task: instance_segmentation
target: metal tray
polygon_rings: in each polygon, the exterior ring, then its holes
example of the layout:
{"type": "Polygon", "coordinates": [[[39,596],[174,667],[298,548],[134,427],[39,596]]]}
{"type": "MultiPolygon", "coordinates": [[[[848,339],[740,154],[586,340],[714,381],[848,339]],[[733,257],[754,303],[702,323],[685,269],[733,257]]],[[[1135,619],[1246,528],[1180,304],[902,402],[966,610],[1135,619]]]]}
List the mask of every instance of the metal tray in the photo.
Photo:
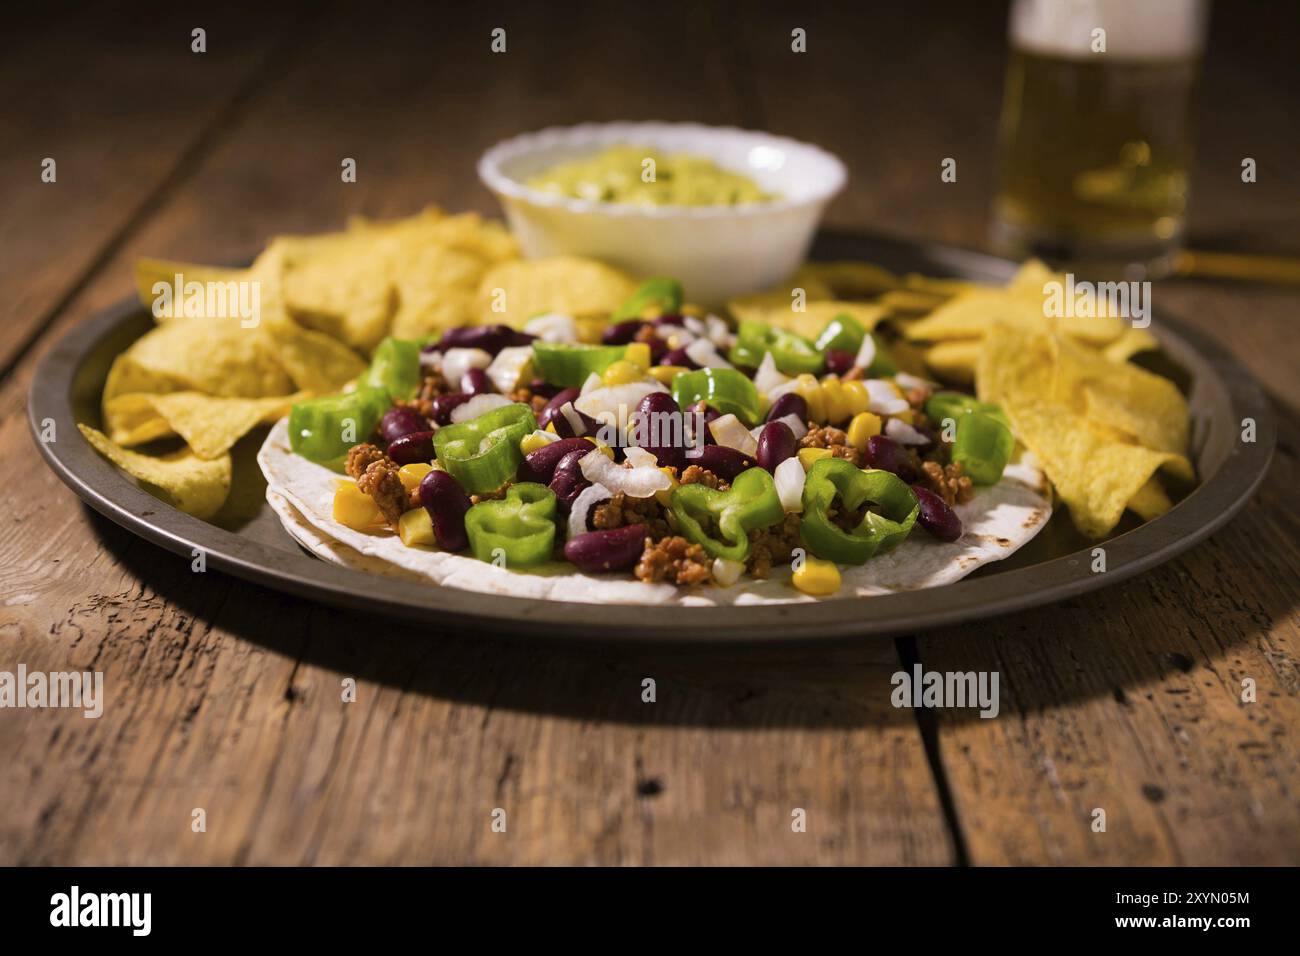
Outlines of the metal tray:
{"type": "MultiPolygon", "coordinates": [[[[35,440],[45,419],[54,419],[57,441],[36,444],[54,472],[90,506],[137,535],[189,559],[194,549],[202,549],[213,567],[302,598],[380,612],[450,628],[576,640],[646,641],[685,644],[804,643],[909,632],[993,616],[1068,598],[1124,580],[1184,552],[1225,524],[1245,503],[1266,472],[1275,442],[1275,418],[1263,394],[1247,373],[1207,337],[1163,317],[1151,325],[1188,396],[1193,415],[1192,454],[1201,483],[1163,516],[1120,532],[1105,542],[1107,572],[1092,573],[1091,543],[1074,535],[1062,513],[1016,555],[954,585],[879,597],[834,599],[816,603],[722,608],[638,607],[635,613],[612,615],[608,606],[487,595],[381,577],[326,563],[307,554],[288,536],[263,498],[265,485],[253,457],[264,432],[255,433],[236,446],[234,491],[212,524],[181,513],[158,500],[94,451],[78,432],[75,422],[100,423],[99,399],[110,361],[153,324],[146,310],[132,300],[106,310],[70,331],[42,360],[29,391],[28,416],[35,440]],[[1241,443],[1238,432],[1245,417],[1257,422],[1257,442],[1241,443]]],[[[1012,262],[969,251],[851,234],[822,233],[813,258],[850,258],[876,262],[895,270],[1004,282],[1016,268],[1012,262]]]]}

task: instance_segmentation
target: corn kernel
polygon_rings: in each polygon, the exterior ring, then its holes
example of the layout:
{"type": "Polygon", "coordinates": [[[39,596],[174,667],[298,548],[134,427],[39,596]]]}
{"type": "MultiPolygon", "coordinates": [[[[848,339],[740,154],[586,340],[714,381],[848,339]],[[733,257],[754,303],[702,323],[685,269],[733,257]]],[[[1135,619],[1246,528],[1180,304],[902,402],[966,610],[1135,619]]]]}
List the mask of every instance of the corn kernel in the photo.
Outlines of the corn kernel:
{"type": "Polygon", "coordinates": [[[603,333],[608,324],[606,319],[597,317],[577,317],[576,322],[578,329],[578,338],[580,342],[588,344],[599,344],[602,340],[603,333]]]}
{"type": "Polygon", "coordinates": [[[627,345],[624,360],[636,366],[643,372],[651,367],[651,351],[648,343],[642,342],[632,342],[627,345]]]}
{"type": "Polygon", "coordinates": [[[520,443],[520,451],[525,456],[551,443],[539,433],[535,431],[525,436],[520,443]]]}
{"type": "Polygon", "coordinates": [[[398,472],[399,478],[408,492],[413,491],[418,487],[421,481],[433,468],[429,463],[418,462],[401,466],[398,472]]]}
{"type": "Polygon", "coordinates": [[[596,437],[588,435],[584,437],[603,453],[609,460],[614,460],[615,456],[613,449],[608,445],[596,437]]]}
{"type": "Polygon", "coordinates": [[[675,473],[675,470],[669,467],[661,467],[660,469],[669,479],[671,483],[669,488],[661,490],[655,493],[655,497],[658,503],[665,507],[671,507],[672,501],[672,495],[675,489],[680,485],[675,473]]]}
{"type": "Polygon", "coordinates": [[[553,421],[546,426],[545,431],[554,434],[558,434],[553,421]]]}
{"type": "Polygon", "coordinates": [[[855,415],[850,424],[847,433],[849,443],[859,451],[866,451],[869,438],[881,434],[882,424],[880,417],[870,412],[862,411],[855,415]]]}
{"type": "Polygon", "coordinates": [[[845,418],[851,418],[860,413],[868,410],[870,402],[870,394],[863,382],[853,380],[840,382],[845,402],[846,413],[845,418]]]}
{"type": "Polygon", "coordinates": [[[398,533],[402,543],[408,547],[419,545],[430,546],[436,546],[436,538],[432,527],[430,515],[424,508],[416,508],[403,513],[398,524],[398,533]]]}
{"type": "Polygon", "coordinates": [[[822,387],[814,375],[804,373],[797,376],[796,381],[795,391],[804,398],[809,410],[810,421],[827,425],[826,410],[822,387]]]}
{"type": "Polygon", "coordinates": [[[804,559],[801,567],[793,573],[792,582],[797,589],[807,594],[821,596],[835,593],[841,585],[841,575],[836,565],[809,554],[804,559]]]}
{"type": "Polygon", "coordinates": [[[600,378],[604,386],[615,386],[642,381],[644,374],[643,369],[626,360],[619,360],[607,367],[600,378]]]}
{"type": "Polygon", "coordinates": [[[814,463],[819,460],[831,456],[831,450],[823,448],[802,448],[797,453],[800,462],[806,472],[811,469],[814,463]]]}
{"type": "Polygon", "coordinates": [[[360,490],[356,483],[340,481],[335,492],[332,511],[334,520],[354,530],[369,532],[384,526],[384,519],[373,499],[360,490]]]}
{"type": "Polygon", "coordinates": [[[688,368],[681,366],[655,366],[649,369],[649,374],[663,385],[670,385],[677,375],[687,372],[688,368]]]}
{"type": "Polygon", "coordinates": [[[847,416],[847,400],[840,381],[835,375],[825,377],[821,384],[820,390],[825,409],[825,419],[824,424],[832,424],[844,421],[847,416]]]}
{"type": "Polygon", "coordinates": [[[914,410],[910,408],[894,414],[890,417],[898,419],[910,425],[914,424],[914,410]]]}

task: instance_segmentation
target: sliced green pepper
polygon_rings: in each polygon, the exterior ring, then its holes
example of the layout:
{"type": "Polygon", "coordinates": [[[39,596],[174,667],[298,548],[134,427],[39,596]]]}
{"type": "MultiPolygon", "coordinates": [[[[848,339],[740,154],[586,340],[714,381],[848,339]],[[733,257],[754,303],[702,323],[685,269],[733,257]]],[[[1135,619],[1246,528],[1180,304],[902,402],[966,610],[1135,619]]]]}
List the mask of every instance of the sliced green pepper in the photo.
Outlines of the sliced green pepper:
{"type": "Polygon", "coordinates": [[[317,463],[336,465],[344,459],[351,447],[367,439],[376,427],[392,400],[385,389],[362,386],[352,392],[309,399],[292,405],[289,420],[290,445],[294,453],[317,463]]]}
{"type": "Polygon", "coordinates": [[[934,393],[926,403],[925,412],[932,422],[941,425],[947,419],[953,419],[955,431],[951,455],[953,461],[961,463],[965,472],[976,485],[991,485],[999,481],[1014,451],[1015,441],[1007,415],[999,405],[980,401],[962,393],[948,391],[934,393]]]}
{"type": "Polygon", "coordinates": [[[736,342],[729,351],[729,360],[734,364],[754,368],[760,366],[765,353],[770,353],[778,370],[787,375],[820,374],[824,367],[824,356],[810,341],[796,333],[755,321],[740,322],[736,342]]]}
{"type": "Polygon", "coordinates": [[[672,492],[672,509],[680,531],[688,540],[701,546],[712,557],[744,562],[750,553],[749,531],[775,525],[784,519],[784,511],[772,477],[764,468],[751,468],[736,477],[728,491],[719,491],[700,484],[681,485],[672,492]],[[715,524],[721,540],[715,539],[704,523],[715,524]]]}
{"type": "Polygon", "coordinates": [[[883,554],[900,544],[909,534],[919,514],[918,498],[908,485],[892,473],[881,470],[861,470],[845,459],[825,458],[816,462],[806,475],[803,498],[802,540],[817,557],[845,564],[862,564],[877,554],[883,554]],[[868,503],[880,508],[883,514],[868,510],[851,531],[845,531],[833,522],[827,514],[838,497],[843,509],[854,511],[868,503]]]}
{"type": "Polygon", "coordinates": [[[757,390],[750,378],[735,369],[723,368],[706,368],[679,374],[673,379],[672,390],[674,399],[683,412],[702,400],[723,414],[734,414],[749,426],[755,425],[760,417],[760,404],[757,390]]]}
{"type": "Polygon", "coordinates": [[[472,506],[465,514],[465,528],[473,555],[480,560],[510,568],[532,566],[552,559],[556,531],[555,518],[557,503],[556,494],[541,483],[523,482],[510,486],[504,499],[482,501],[472,506]]]}
{"type": "Polygon", "coordinates": [[[421,385],[420,348],[418,343],[390,337],[385,339],[376,347],[369,367],[359,381],[360,385],[386,389],[392,399],[412,399],[421,385]]]}
{"type": "Polygon", "coordinates": [[[437,459],[468,493],[479,494],[494,491],[514,475],[523,458],[519,446],[522,438],[537,428],[533,410],[527,405],[515,403],[496,408],[472,420],[442,427],[434,435],[434,446],[437,459]]]}
{"type": "Polygon", "coordinates": [[[549,343],[538,340],[533,342],[533,362],[537,375],[550,384],[564,388],[581,387],[591,373],[599,374],[611,365],[625,356],[627,347],[623,345],[601,345],[566,343],[549,343]]]}
{"type": "Polygon", "coordinates": [[[683,302],[683,289],[681,283],[674,279],[661,277],[648,279],[640,285],[628,299],[614,311],[610,321],[619,321],[641,317],[649,309],[653,307],[659,315],[675,315],[679,313],[683,302]]]}
{"type": "Polygon", "coordinates": [[[814,343],[816,349],[822,352],[832,349],[849,352],[854,354],[858,352],[867,333],[866,329],[848,313],[841,313],[830,320],[817,337],[814,343]]]}

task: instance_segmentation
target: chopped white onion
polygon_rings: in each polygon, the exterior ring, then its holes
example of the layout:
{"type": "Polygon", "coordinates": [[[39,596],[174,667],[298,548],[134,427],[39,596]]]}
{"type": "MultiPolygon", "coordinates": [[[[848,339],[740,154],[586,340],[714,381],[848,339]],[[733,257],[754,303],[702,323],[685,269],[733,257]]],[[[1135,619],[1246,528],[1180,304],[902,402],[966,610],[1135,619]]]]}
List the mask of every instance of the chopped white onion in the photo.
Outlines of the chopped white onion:
{"type": "Polygon", "coordinates": [[[485,369],[492,363],[492,357],[486,350],[475,348],[452,348],[445,353],[442,360],[441,371],[444,378],[454,386],[458,385],[461,379],[471,368],[485,369]]]}
{"type": "Polygon", "coordinates": [[[879,379],[870,379],[863,383],[867,390],[869,397],[868,410],[879,415],[895,415],[907,410],[910,406],[907,401],[899,396],[895,386],[890,382],[879,379]]]}
{"type": "Polygon", "coordinates": [[[696,316],[683,316],[683,324],[688,331],[697,336],[703,336],[707,335],[707,328],[704,322],[696,316]]]}
{"type": "Polygon", "coordinates": [[[604,386],[603,381],[600,375],[593,372],[585,379],[580,389],[580,395],[585,395],[604,386]]]}
{"type": "Polygon", "coordinates": [[[757,442],[755,438],[734,414],[726,414],[709,423],[709,429],[717,444],[735,449],[751,457],[757,455],[757,442]]]}
{"type": "MultiPolygon", "coordinates": [[[[617,429],[617,444],[626,444],[626,434],[630,426],[630,419],[637,406],[645,396],[657,392],[668,392],[663,384],[653,380],[596,388],[583,394],[574,403],[577,410],[595,419],[603,425],[608,425],[617,429]]],[[[611,439],[610,444],[616,443],[611,439]]]]}
{"type": "Polygon", "coordinates": [[[891,418],[885,423],[885,435],[903,445],[926,445],[930,443],[930,439],[909,424],[899,419],[891,418]]]}
{"type": "Polygon", "coordinates": [[[655,332],[656,336],[668,342],[672,348],[683,346],[693,341],[698,337],[682,326],[671,324],[655,325],[655,332]]]}
{"type": "Polygon", "coordinates": [[[573,538],[590,530],[588,526],[588,517],[591,510],[602,501],[609,500],[612,496],[610,490],[598,483],[593,483],[581,491],[575,499],[571,506],[568,520],[568,538],[573,538]]]}
{"type": "Polygon", "coordinates": [[[798,441],[807,434],[809,430],[807,425],[796,415],[792,413],[781,417],[777,420],[786,424],[794,434],[795,440],[798,441]]]}
{"type": "Polygon", "coordinates": [[[575,436],[581,437],[587,434],[587,426],[581,415],[574,406],[573,402],[565,402],[560,409],[560,414],[564,416],[575,436]]]}
{"type": "Polygon", "coordinates": [[[504,347],[486,368],[486,375],[499,392],[507,393],[517,388],[532,358],[531,346],[504,347]]]}
{"type": "Polygon", "coordinates": [[[783,508],[787,512],[802,512],[802,496],[806,479],[806,475],[800,459],[796,456],[785,460],[774,470],[774,483],[783,508]]]}
{"type": "Polygon", "coordinates": [[[628,446],[624,448],[624,456],[627,462],[634,467],[659,467],[658,460],[654,454],[642,448],[635,446],[628,446]]]}
{"type": "Polygon", "coordinates": [[[733,368],[731,364],[719,354],[713,342],[706,338],[702,338],[694,341],[685,347],[685,352],[690,359],[701,367],[724,368],[733,368]]]}
{"type": "Polygon", "coordinates": [[[453,409],[450,416],[451,422],[455,424],[472,420],[492,410],[512,403],[506,396],[494,393],[482,393],[474,396],[467,401],[453,409]]]}
{"type": "Polygon", "coordinates": [[[755,374],[753,381],[758,391],[768,394],[769,398],[774,398],[773,392],[781,386],[789,383],[793,380],[779,371],[776,366],[774,358],[771,352],[767,350],[755,374]]]}
{"type": "Polygon", "coordinates": [[[735,344],[736,337],[724,320],[713,314],[708,314],[705,319],[708,338],[720,349],[727,349],[735,344]]]}
{"type": "Polygon", "coordinates": [[[667,490],[672,484],[670,478],[657,467],[625,467],[614,462],[597,448],[585,456],[578,462],[583,475],[589,481],[603,485],[614,493],[621,492],[632,498],[648,498],[660,491],[667,490]]]}
{"type": "Polygon", "coordinates": [[[422,369],[437,372],[441,370],[443,359],[443,353],[438,350],[433,350],[429,351],[421,351],[420,356],[420,365],[422,369]]]}
{"type": "Polygon", "coordinates": [[[578,341],[578,329],[575,317],[562,313],[544,313],[529,320],[522,329],[527,333],[536,336],[547,343],[569,343],[578,341]]]}
{"type": "Polygon", "coordinates": [[[928,393],[935,387],[934,383],[906,372],[898,372],[894,377],[896,384],[905,389],[917,389],[922,390],[928,393]]]}
{"type": "Polygon", "coordinates": [[[738,581],[746,566],[743,562],[722,558],[715,558],[712,565],[712,576],[716,584],[723,587],[729,587],[738,581]]]}
{"type": "Polygon", "coordinates": [[[869,333],[864,336],[863,341],[857,354],[854,361],[855,366],[864,370],[870,368],[875,359],[877,350],[874,337],[869,333]]]}

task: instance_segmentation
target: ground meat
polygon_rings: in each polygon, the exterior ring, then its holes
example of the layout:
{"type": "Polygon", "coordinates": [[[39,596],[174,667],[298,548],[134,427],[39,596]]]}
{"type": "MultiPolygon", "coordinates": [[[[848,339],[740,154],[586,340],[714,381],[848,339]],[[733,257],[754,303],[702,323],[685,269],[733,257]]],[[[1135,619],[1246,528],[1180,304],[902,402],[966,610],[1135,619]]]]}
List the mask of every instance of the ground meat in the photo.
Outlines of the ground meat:
{"type": "Polygon", "coordinates": [[[499,488],[494,491],[469,495],[471,504],[477,504],[483,501],[504,499],[510,486],[509,480],[499,488]]]}
{"type": "Polygon", "coordinates": [[[857,467],[863,467],[862,453],[848,442],[847,435],[842,429],[810,423],[809,430],[800,441],[800,447],[807,448],[828,449],[833,457],[848,460],[857,467]]]}
{"type": "Polygon", "coordinates": [[[386,458],[380,460],[372,461],[357,480],[358,488],[373,499],[388,523],[395,527],[402,515],[409,507],[410,495],[400,479],[397,465],[386,458]]]}
{"type": "Polygon", "coordinates": [[[546,406],[549,400],[543,396],[534,394],[527,386],[521,386],[507,393],[507,397],[513,402],[529,405],[533,410],[535,415],[539,415],[546,406]]]}
{"type": "Polygon", "coordinates": [[[780,524],[764,529],[756,529],[750,533],[751,551],[747,564],[747,569],[754,578],[766,578],[775,565],[789,563],[794,549],[800,545],[800,534],[801,516],[796,513],[788,513],[780,524]]]}
{"type": "Polygon", "coordinates": [[[346,465],[346,473],[355,480],[359,480],[371,464],[377,462],[386,462],[393,464],[379,448],[369,443],[363,443],[352,447],[348,454],[346,465]]]}
{"type": "Polygon", "coordinates": [[[647,537],[644,552],[635,569],[635,575],[639,580],[650,583],[661,581],[667,581],[681,585],[692,585],[705,583],[711,579],[711,560],[700,546],[689,542],[680,536],[673,536],[657,540],[647,537]]]}
{"type": "Polygon", "coordinates": [[[708,470],[696,465],[689,465],[680,476],[679,483],[685,485],[700,483],[712,489],[726,491],[729,487],[729,483],[708,470]]]}
{"type": "Polygon", "coordinates": [[[398,406],[411,408],[429,423],[429,428],[436,431],[437,425],[432,423],[433,415],[433,404],[431,399],[417,398],[407,400],[397,400],[393,403],[398,406]]]}
{"type": "Polygon", "coordinates": [[[634,336],[634,341],[652,345],[660,340],[655,326],[647,324],[638,329],[634,336]]]}
{"type": "Polygon", "coordinates": [[[928,461],[921,464],[922,484],[943,499],[947,505],[963,504],[971,500],[974,494],[972,480],[964,474],[964,467],[959,461],[944,466],[932,461],[928,461]]]}
{"type": "Polygon", "coordinates": [[[440,373],[435,371],[427,371],[424,377],[417,398],[426,402],[430,401],[438,396],[451,393],[455,391],[446,381],[440,373]]]}
{"type": "Polygon", "coordinates": [[[592,512],[591,523],[595,530],[609,530],[640,523],[646,525],[650,536],[656,539],[671,537],[677,530],[676,522],[670,511],[662,506],[655,498],[641,499],[628,497],[625,493],[618,492],[610,499],[596,506],[592,512]]]}

